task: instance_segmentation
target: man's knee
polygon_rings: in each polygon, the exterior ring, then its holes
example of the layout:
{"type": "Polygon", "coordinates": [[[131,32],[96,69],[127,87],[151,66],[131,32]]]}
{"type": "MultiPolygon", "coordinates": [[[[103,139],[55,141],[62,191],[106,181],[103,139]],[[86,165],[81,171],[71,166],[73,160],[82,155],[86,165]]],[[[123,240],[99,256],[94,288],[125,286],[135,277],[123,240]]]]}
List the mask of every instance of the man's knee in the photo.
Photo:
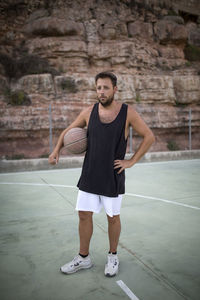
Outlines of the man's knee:
{"type": "Polygon", "coordinates": [[[107,215],[108,223],[112,225],[113,224],[119,223],[120,221],[120,215],[115,215],[112,217],[111,217],[107,215]]]}
{"type": "Polygon", "coordinates": [[[93,212],[87,211],[79,211],[78,214],[79,212],[79,217],[80,221],[87,221],[92,220],[92,218],[93,212]]]}

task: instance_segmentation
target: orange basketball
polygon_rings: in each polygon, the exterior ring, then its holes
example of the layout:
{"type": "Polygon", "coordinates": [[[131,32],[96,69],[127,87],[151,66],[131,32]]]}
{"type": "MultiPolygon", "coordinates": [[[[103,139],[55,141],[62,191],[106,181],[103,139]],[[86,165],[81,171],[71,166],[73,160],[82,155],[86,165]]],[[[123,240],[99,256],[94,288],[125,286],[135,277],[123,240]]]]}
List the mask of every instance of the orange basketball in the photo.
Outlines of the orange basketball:
{"type": "Polygon", "coordinates": [[[71,129],[65,134],[64,139],[64,146],[70,153],[75,154],[80,154],[86,151],[87,145],[87,130],[83,128],[76,127],[71,129]]]}

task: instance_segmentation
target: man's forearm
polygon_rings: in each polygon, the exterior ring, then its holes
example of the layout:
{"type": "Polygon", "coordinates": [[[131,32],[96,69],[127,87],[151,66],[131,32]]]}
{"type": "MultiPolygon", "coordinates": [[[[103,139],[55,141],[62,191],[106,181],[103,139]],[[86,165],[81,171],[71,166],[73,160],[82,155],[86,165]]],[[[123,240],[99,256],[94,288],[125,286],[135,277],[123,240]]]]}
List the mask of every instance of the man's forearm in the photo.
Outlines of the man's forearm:
{"type": "Polygon", "coordinates": [[[59,152],[60,150],[63,146],[63,140],[66,130],[64,130],[60,135],[58,139],[57,143],[54,149],[54,152],[59,152]]]}
{"type": "Polygon", "coordinates": [[[155,142],[155,138],[153,134],[151,134],[145,137],[144,138],[139,147],[131,158],[130,161],[132,165],[133,165],[139,161],[149,149],[154,142],[155,142]]]}

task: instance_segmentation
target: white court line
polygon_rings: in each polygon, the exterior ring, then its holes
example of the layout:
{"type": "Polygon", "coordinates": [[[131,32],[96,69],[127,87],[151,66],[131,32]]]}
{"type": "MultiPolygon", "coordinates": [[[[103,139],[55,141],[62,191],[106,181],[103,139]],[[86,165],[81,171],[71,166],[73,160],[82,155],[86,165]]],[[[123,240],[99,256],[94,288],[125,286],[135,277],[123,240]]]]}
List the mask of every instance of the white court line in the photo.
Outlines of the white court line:
{"type": "Polygon", "coordinates": [[[172,204],[181,206],[194,209],[199,210],[200,210],[200,207],[193,206],[189,205],[179,202],[169,200],[155,197],[148,196],[135,194],[129,193],[125,193],[125,195],[130,196],[138,197],[140,198],[144,198],[152,200],[161,201],[163,202],[172,204]]]}
{"type": "MultiPolygon", "coordinates": [[[[48,173],[59,172],[74,171],[78,170],[79,172],[81,169],[81,167],[74,167],[76,168],[70,167],[72,168],[55,169],[45,170],[41,170],[23,171],[20,172],[20,171],[4,173],[0,173],[0,176],[6,176],[19,175],[23,175],[41,173],[48,173]]],[[[135,163],[134,168],[137,167],[141,167],[145,165],[169,164],[178,163],[188,163],[193,162],[197,163],[200,162],[200,160],[199,158],[195,158],[193,159],[189,159],[183,160],[181,159],[165,161],[164,161],[144,162],[140,161],[136,164],[135,163]]]]}
{"type": "MultiPolygon", "coordinates": [[[[125,195],[129,196],[136,197],[153,200],[159,201],[172,204],[175,205],[181,206],[197,210],[200,210],[200,207],[193,206],[189,205],[179,202],[169,200],[160,198],[143,195],[136,194],[130,193],[125,193],[125,195]]],[[[36,183],[32,183],[14,182],[0,182],[0,185],[18,185],[35,186],[50,186],[55,187],[70,188],[77,189],[77,187],[75,186],[68,185],[52,184],[36,183]]]]}
{"type": "Polygon", "coordinates": [[[33,186],[46,186],[59,187],[68,188],[72,188],[76,189],[77,188],[76,186],[66,185],[55,184],[51,184],[45,183],[47,184],[41,183],[31,183],[15,182],[0,182],[0,185],[18,185],[33,186]]]}
{"type": "Polygon", "coordinates": [[[120,281],[116,281],[116,282],[119,286],[126,294],[131,300],[138,300],[140,299],[135,296],[135,295],[122,280],[118,280],[120,281]]]}

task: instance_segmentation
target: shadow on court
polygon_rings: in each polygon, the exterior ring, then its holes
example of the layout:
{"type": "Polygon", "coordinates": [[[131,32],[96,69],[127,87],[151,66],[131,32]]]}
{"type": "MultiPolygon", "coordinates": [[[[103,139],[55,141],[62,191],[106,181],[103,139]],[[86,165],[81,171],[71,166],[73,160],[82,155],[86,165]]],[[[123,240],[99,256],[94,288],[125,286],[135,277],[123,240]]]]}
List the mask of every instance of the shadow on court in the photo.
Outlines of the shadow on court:
{"type": "Polygon", "coordinates": [[[107,220],[103,210],[99,215],[94,215],[94,230],[90,252],[95,266],[89,270],[83,270],[71,275],[62,275],[59,270],[60,266],[71,260],[78,253],[78,220],[77,213],[74,209],[76,202],[77,190],[76,185],[81,169],[72,169],[3,174],[0,175],[0,188],[1,192],[0,211],[0,286],[0,300],[27,299],[36,300],[69,300],[77,299],[86,300],[138,299],[143,300],[177,300],[181,299],[198,300],[200,296],[200,183],[200,160],[195,160],[162,162],[158,163],[141,163],[126,171],[126,194],[123,198],[121,213],[122,229],[118,251],[120,262],[120,272],[115,278],[106,278],[104,274],[104,266],[106,261],[108,248],[107,227],[107,220]]]}

